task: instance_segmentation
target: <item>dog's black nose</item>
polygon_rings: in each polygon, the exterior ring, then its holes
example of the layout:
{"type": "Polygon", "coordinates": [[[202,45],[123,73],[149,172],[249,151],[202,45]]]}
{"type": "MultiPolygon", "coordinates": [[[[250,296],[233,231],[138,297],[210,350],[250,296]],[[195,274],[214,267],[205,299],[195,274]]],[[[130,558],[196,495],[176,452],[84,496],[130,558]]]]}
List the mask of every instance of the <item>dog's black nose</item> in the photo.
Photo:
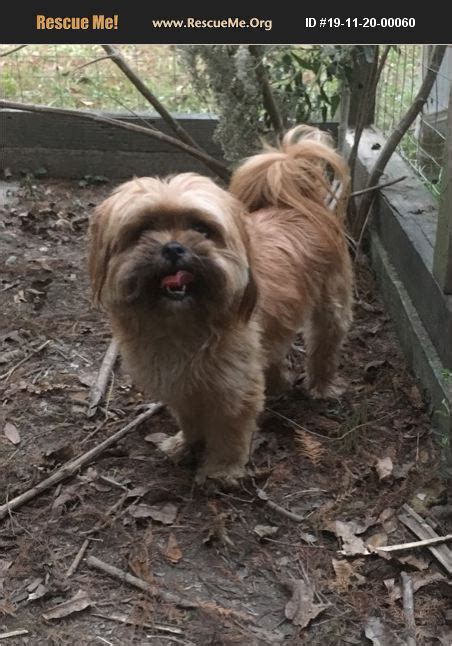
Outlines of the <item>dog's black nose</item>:
{"type": "Polygon", "coordinates": [[[164,257],[169,260],[175,261],[182,257],[186,252],[185,247],[176,241],[172,241],[167,243],[162,247],[161,252],[164,257]]]}

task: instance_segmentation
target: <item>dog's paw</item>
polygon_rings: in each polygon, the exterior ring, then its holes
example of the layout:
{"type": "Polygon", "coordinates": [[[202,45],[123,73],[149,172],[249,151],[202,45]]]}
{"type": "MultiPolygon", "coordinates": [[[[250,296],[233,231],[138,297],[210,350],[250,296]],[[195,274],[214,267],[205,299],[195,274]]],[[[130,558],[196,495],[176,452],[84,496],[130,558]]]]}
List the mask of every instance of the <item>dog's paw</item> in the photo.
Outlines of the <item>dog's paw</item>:
{"type": "Polygon", "coordinates": [[[212,481],[216,484],[225,489],[230,489],[237,488],[241,480],[247,475],[245,467],[238,464],[222,464],[206,463],[199,468],[195,477],[195,480],[198,485],[205,485],[208,481],[212,481]]]}
{"type": "Polygon", "coordinates": [[[339,398],[345,392],[346,388],[346,383],[341,379],[337,378],[330,382],[312,385],[308,387],[308,391],[310,395],[313,399],[328,399],[339,398]]]}
{"type": "Polygon", "coordinates": [[[173,461],[177,464],[191,456],[192,446],[187,443],[181,430],[175,435],[167,438],[158,443],[158,448],[173,461]]]}

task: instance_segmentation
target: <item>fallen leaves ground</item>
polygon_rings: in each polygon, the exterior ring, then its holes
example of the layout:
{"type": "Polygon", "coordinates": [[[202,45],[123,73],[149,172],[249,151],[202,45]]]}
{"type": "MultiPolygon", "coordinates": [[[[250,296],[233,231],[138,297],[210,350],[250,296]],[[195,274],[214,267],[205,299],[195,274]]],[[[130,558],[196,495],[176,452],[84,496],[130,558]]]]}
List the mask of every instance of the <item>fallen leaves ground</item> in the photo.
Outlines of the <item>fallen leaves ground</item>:
{"type": "MultiPolygon", "coordinates": [[[[0,638],[11,644],[149,644],[252,645],[279,643],[319,646],[355,644],[389,646],[405,643],[404,619],[400,595],[400,573],[405,570],[413,578],[418,645],[451,646],[451,581],[427,549],[390,556],[363,556],[363,549],[416,540],[397,516],[406,502],[441,535],[452,532],[452,521],[446,480],[441,477],[435,445],[422,397],[402,357],[370,272],[365,265],[358,267],[356,321],[344,351],[342,371],[350,386],[341,401],[310,401],[299,383],[286,398],[268,402],[255,443],[252,478],[230,494],[194,488],[191,467],[176,466],[157,448],[160,441],[178,430],[166,412],[161,412],[86,469],[0,521],[0,638]],[[90,554],[164,591],[197,601],[197,609],[188,610],[163,601],[88,567],[84,558],[90,554]],[[88,540],[86,554],[70,577],[67,573],[81,547],[88,540]]],[[[94,446],[142,412],[147,400],[134,389],[127,375],[117,368],[102,406],[94,420],[86,417],[90,387],[111,337],[105,321],[90,307],[85,265],[85,240],[89,212],[110,187],[27,180],[1,215],[2,276],[0,286],[1,327],[0,340],[0,504],[40,481],[64,462],[94,446]]],[[[302,375],[303,354],[301,345],[293,351],[292,365],[302,375]]]]}

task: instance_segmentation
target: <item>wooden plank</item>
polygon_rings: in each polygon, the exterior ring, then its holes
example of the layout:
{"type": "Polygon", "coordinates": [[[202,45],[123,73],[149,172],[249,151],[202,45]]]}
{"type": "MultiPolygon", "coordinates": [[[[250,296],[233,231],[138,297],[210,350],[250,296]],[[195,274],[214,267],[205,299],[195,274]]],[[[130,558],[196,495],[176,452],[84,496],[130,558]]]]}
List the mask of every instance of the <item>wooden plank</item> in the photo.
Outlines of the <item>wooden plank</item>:
{"type": "MultiPolygon", "coordinates": [[[[43,148],[79,150],[122,150],[126,151],[135,150],[139,152],[171,152],[175,149],[167,144],[138,133],[129,132],[104,124],[76,119],[69,115],[42,114],[0,109],[0,131],[2,135],[2,146],[9,148],[43,148]]],[[[211,155],[217,158],[222,158],[221,147],[213,141],[213,135],[218,120],[202,115],[181,115],[180,120],[181,124],[198,143],[211,155]]],[[[143,113],[137,116],[122,114],[102,113],[106,116],[117,118],[127,122],[156,128],[166,134],[174,136],[173,132],[165,122],[151,113],[143,113]]]]}
{"type": "MultiPolygon", "coordinates": [[[[347,115],[348,125],[351,129],[356,127],[360,110],[363,103],[368,101],[368,97],[365,95],[367,80],[374,64],[364,59],[364,55],[362,55],[362,60],[355,65],[352,79],[350,83],[350,90],[347,115]]],[[[374,122],[375,108],[375,94],[370,104],[368,114],[364,126],[369,126],[374,122]]]]}
{"type": "MultiPolygon", "coordinates": [[[[433,259],[438,213],[438,203],[415,174],[396,152],[386,168],[384,179],[388,181],[406,174],[408,179],[399,184],[384,190],[377,200],[371,224],[378,232],[380,239],[404,285],[445,367],[452,367],[452,296],[444,294],[432,272],[433,259]]],[[[365,130],[360,147],[360,153],[355,175],[357,189],[365,184],[370,170],[379,151],[376,147],[383,145],[384,139],[380,135],[372,130],[365,130]]],[[[352,142],[352,133],[348,132],[346,144],[349,150],[352,142]]]]}
{"type": "Polygon", "coordinates": [[[452,82],[450,88],[448,115],[448,122],[446,136],[442,183],[442,193],[440,199],[440,203],[436,238],[433,267],[433,273],[441,288],[445,294],[452,294],[452,82]]]}
{"type": "Polygon", "coordinates": [[[0,151],[0,167],[9,169],[14,175],[26,173],[32,173],[45,168],[47,178],[80,179],[87,175],[101,175],[111,179],[127,179],[133,176],[164,176],[170,174],[182,172],[198,172],[212,177],[211,171],[199,161],[189,155],[182,152],[147,152],[100,150],[74,150],[59,148],[9,148],[3,147],[0,151]]]}

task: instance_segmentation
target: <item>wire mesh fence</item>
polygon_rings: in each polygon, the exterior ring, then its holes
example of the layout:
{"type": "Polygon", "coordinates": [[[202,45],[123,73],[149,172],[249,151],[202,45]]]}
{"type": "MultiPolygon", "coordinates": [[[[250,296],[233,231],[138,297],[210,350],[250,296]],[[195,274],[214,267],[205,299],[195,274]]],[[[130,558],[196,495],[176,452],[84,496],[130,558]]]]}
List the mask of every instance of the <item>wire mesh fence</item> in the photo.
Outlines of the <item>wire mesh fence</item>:
{"type": "MultiPolygon", "coordinates": [[[[37,103],[52,106],[123,112],[149,111],[149,104],[108,57],[100,45],[28,45],[15,48],[10,45],[0,45],[0,95],[7,99],[29,103],[37,103]]],[[[423,179],[434,195],[439,195],[440,189],[450,87],[452,80],[452,48],[449,47],[430,96],[420,116],[404,137],[399,147],[400,154],[423,179]]],[[[190,75],[173,45],[122,45],[121,51],[133,68],[167,108],[173,112],[212,112],[213,108],[205,96],[200,96],[194,91],[190,75]]],[[[414,99],[428,65],[430,47],[421,45],[403,45],[391,47],[377,90],[375,124],[386,136],[390,133],[414,99]]],[[[303,76],[303,83],[309,84],[309,78],[303,76]]]]}
{"type": "MultiPolygon", "coordinates": [[[[419,116],[401,141],[398,151],[413,169],[419,174],[433,194],[437,196],[440,194],[450,89],[452,81],[452,50],[448,49],[427,102],[419,116]]],[[[377,89],[376,102],[375,124],[386,136],[392,131],[408,107],[412,104],[429,64],[430,47],[419,45],[403,45],[391,48],[377,89]]]]}
{"type": "MultiPolygon", "coordinates": [[[[15,48],[10,45],[0,45],[0,94],[6,99],[52,106],[86,109],[96,109],[115,112],[149,110],[150,106],[108,57],[100,45],[27,45],[5,56],[8,51],[15,48]]],[[[205,112],[210,109],[192,90],[189,76],[174,48],[169,45],[122,45],[121,51],[136,72],[153,90],[158,98],[173,112],[205,112]]]]}

